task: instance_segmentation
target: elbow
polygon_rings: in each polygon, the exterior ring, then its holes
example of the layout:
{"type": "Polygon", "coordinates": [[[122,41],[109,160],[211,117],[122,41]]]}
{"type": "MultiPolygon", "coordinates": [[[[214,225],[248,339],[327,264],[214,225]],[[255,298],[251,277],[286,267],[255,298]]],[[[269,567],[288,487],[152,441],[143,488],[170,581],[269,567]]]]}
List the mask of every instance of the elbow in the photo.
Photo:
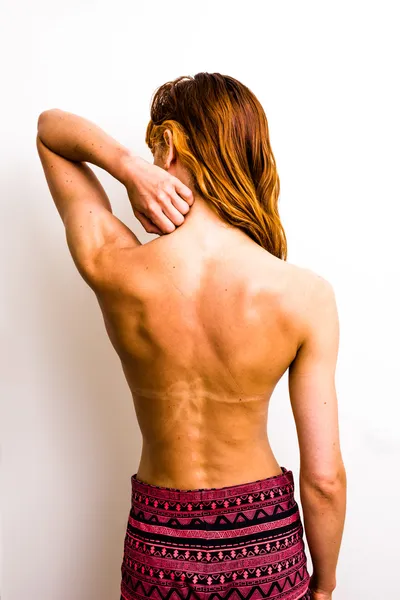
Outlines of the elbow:
{"type": "Polygon", "coordinates": [[[303,491],[310,492],[324,500],[328,501],[332,501],[345,492],[347,484],[346,472],[343,463],[336,469],[326,471],[316,472],[306,475],[300,472],[300,480],[303,491]]]}
{"type": "Polygon", "coordinates": [[[40,137],[41,132],[46,124],[49,120],[49,118],[54,117],[57,113],[61,113],[62,112],[60,109],[54,108],[53,109],[49,109],[44,111],[39,115],[37,123],[37,129],[39,137],[40,137]]]}

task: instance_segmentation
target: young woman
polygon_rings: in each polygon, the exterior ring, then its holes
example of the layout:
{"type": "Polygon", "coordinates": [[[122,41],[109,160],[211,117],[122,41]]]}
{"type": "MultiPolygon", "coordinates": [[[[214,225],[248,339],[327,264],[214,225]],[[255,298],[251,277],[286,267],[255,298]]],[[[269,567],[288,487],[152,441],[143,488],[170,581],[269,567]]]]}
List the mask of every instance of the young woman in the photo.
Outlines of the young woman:
{"type": "Polygon", "coordinates": [[[132,478],[132,501],[125,539],[121,587],[121,599],[158,598],[206,599],[217,598],[250,598],[330,600],[336,584],[336,569],[345,516],[346,477],[340,450],[335,375],[339,338],[339,326],[334,292],[330,283],[312,271],[287,263],[286,237],[278,214],[279,180],[271,147],[265,113],[253,93],[236,79],[216,73],[200,73],[193,77],[181,77],[160,87],[154,96],[146,138],[154,156],[153,166],[132,153],[88,120],[54,108],[39,116],[37,146],[53,199],[64,223],[68,245],[77,268],[97,297],[111,342],[119,356],[132,396],[143,439],[139,468],[132,478]],[[268,405],[274,388],[288,369],[290,398],[300,445],[300,494],[313,570],[310,578],[304,549],[303,526],[295,497],[292,471],[280,465],[270,446],[267,434],[268,405]],[[148,232],[160,235],[143,246],[131,230],[113,215],[108,197],[86,162],[104,168],[125,185],[136,217],[148,232]]]}

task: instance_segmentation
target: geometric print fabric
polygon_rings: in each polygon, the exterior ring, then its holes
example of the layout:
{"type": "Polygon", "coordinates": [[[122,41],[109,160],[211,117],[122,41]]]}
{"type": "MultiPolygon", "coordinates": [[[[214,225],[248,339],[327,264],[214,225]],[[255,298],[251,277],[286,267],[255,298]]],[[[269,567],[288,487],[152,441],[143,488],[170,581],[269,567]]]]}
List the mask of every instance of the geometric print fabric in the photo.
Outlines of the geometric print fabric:
{"type": "Polygon", "coordinates": [[[307,600],[311,598],[306,556],[304,551],[303,528],[297,504],[294,497],[293,473],[282,467],[282,474],[264,479],[226,487],[183,490],[158,486],[143,482],[133,475],[131,479],[132,486],[131,505],[124,543],[124,552],[121,570],[121,600],[143,600],[147,598],[159,600],[257,600],[263,598],[274,600],[307,600]]]}

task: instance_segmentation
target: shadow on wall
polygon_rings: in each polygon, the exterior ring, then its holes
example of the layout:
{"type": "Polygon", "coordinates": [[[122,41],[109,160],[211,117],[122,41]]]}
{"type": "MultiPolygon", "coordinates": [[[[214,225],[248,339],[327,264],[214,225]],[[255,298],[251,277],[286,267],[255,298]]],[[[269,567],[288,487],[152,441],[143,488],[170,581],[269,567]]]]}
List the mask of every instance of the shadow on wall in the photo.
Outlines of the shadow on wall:
{"type": "Polygon", "coordinates": [[[16,186],[16,202],[37,196],[40,201],[27,203],[20,212],[15,233],[13,275],[10,280],[10,312],[13,330],[8,331],[17,364],[12,363],[9,380],[15,400],[6,410],[7,429],[4,462],[6,496],[5,507],[4,553],[8,558],[4,561],[5,585],[2,591],[15,600],[24,597],[28,588],[31,600],[108,600],[119,597],[120,574],[125,530],[130,506],[130,477],[135,470],[140,456],[141,439],[128,386],[125,381],[119,360],[108,339],[96,297],[77,272],[67,247],[63,226],[41,182],[35,195],[32,182],[16,186]],[[28,564],[21,579],[20,568],[21,555],[28,564]]]}

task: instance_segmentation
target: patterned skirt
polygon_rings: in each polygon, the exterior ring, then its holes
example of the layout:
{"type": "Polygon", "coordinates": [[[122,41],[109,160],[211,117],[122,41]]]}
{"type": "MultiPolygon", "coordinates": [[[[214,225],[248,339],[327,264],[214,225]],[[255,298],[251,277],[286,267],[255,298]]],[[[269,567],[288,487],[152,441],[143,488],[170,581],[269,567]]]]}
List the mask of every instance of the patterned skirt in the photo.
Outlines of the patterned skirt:
{"type": "Polygon", "coordinates": [[[303,528],[297,504],[294,497],[293,473],[282,467],[282,474],[253,482],[219,488],[183,490],[147,484],[132,476],[132,501],[124,544],[120,600],[141,600],[149,598],[160,600],[238,600],[267,598],[273,600],[309,600],[311,596],[309,589],[309,577],[303,539],[303,528]]]}

